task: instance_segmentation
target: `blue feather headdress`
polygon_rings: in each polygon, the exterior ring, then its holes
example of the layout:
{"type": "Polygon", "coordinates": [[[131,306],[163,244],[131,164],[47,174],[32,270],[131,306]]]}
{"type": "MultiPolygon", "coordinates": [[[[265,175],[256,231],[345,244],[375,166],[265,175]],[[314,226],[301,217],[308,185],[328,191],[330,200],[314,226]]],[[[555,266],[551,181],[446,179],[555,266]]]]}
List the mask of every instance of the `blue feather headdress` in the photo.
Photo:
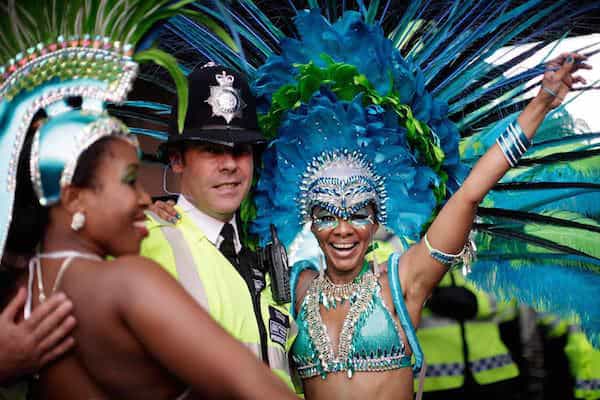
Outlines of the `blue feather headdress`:
{"type": "Polygon", "coordinates": [[[458,154],[458,129],[448,120],[446,103],[434,99],[425,89],[422,70],[404,59],[383,34],[382,27],[366,24],[359,13],[348,11],[332,25],[316,9],[298,14],[294,19],[300,38],[282,40],[282,54],[271,57],[257,70],[254,86],[260,109],[259,120],[266,134],[276,137],[264,154],[263,165],[254,198],[258,209],[253,231],[266,239],[270,224],[277,226],[283,242],[289,245],[307,220],[313,206],[319,205],[344,218],[370,202],[376,207],[378,220],[398,235],[415,239],[447,196],[446,181],[459,182],[461,169],[458,154]]]}
{"type": "MultiPolygon", "coordinates": [[[[255,79],[263,129],[275,139],[265,155],[257,192],[258,211],[248,201],[242,208],[242,219],[251,222],[262,236],[270,222],[275,220],[286,244],[292,242],[302,220],[301,186],[307,165],[336,156],[334,149],[350,154],[361,152],[368,168],[385,185],[387,226],[397,233],[415,237],[436,209],[459,185],[466,167],[473,165],[514,118],[540,80],[531,81],[545,70],[542,62],[509,78],[505,72],[561,37],[574,20],[600,7],[598,3],[581,6],[562,0],[547,5],[539,0],[513,1],[454,1],[439,9],[430,1],[413,1],[406,5],[388,1],[358,1],[350,14],[346,2],[309,0],[310,12],[301,11],[292,0],[271,10],[250,0],[231,2],[196,2],[193,7],[231,32],[232,41],[222,41],[212,25],[179,15],[165,25],[161,45],[175,55],[188,70],[210,60],[248,74],[255,79]],[[331,118],[346,122],[340,134],[331,118]],[[296,17],[297,38],[293,27],[288,18],[296,17]],[[303,131],[292,130],[292,119],[303,131]],[[518,44],[533,44],[523,51],[518,44]]],[[[600,241],[600,133],[575,127],[562,106],[547,117],[527,155],[492,190],[478,209],[474,230],[479,255],[470,278],[480,286],[503,297],[520,299],[539,308],[578,319],[594,344],[600,344],[600,304],[592,294],[600,291],[598,245],[600,241]]],[[[169,107],[146,101],[143,113],[128,111],[128,115],[159,120],[169,107]]],[[[598,53],[598,42],[574,51],[592,56],[598,53]]],[[[161,132],[141,129],[140,133],[161,138],[161,132]]]]}

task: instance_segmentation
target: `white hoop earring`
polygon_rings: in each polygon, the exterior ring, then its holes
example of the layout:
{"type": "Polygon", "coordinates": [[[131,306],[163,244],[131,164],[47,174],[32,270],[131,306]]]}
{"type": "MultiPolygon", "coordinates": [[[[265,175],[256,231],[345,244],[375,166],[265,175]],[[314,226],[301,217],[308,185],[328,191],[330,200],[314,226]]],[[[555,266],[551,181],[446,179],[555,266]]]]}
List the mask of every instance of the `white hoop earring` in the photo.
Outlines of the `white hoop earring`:
{"type": "Polygon", "coordinates": [[[79,211],[74,214],[73,215],[71,225],[71,229],[75,231],[80,231],[78,230],[82,229],[85,224],[86,220],[85,215],[83,212],[79,211]]]}
{"type": "Polygon", "coordinates": [[[372,252],[371,250],[372,262],[372,270],[374,275],[379,276],[380,272],[379,266],[376,259],[376,253],[375,255],[376,246],[373,237],[371,239],[371,244],[372,252]]]}
{"type": "Polygon", "coordinates": [[[325,270],[325,257],[323,253],[321,253],[319,257],[319,276],[320,278],[324,278],[325,270]]]}

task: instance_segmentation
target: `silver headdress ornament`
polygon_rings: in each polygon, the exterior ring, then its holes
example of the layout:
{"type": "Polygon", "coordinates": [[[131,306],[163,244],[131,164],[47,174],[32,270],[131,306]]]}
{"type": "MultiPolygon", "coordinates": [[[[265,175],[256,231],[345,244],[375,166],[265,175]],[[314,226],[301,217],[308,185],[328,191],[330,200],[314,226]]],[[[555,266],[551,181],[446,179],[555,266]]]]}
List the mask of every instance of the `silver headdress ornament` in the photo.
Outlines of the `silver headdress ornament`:
{"type": "Polygon", "coordinates": [[[106,112],[96,113],[80,113],[77,109],[62,114],[50,120],[44,124],[36,131],[33,141],[30,162],[30,173],[34,189],[41,205],[48,206],[57,202],[60,198],[60,190],[71,183],[79,157],[84,151],[101,138],[109,136],[123,140],[139,149],[138,138],[130,134],[128,129],[120,120],[109,116],[106,112]],[[62,164],[62,171],[59,169],[62,164]]]}
{"type": "Polygon", "coordinates": [[[210,96],[205,102],[212,106],[212,116],[220,116],[224,118],[228,124],[229,124],[234,117],[242,118],[242,109],[246,106],[237,89],[233,87],[234,76],[227,74],[224,70],[222,73],[215,76],[219,86],[210,86],[210,96]]]}
{"type": "Polygon", "coordinates": [[[360,209],[371,203],[376,207],[376,220],[384,226],[387,218],[385,203],[387,199],[387,195],[384,178],[376,174],[371,163],[358,150],[352,151],[345,149],[325,152],[314,158],[307,168],[302,177],[298,201],[302,218],[305,222],[310,221],[312,207],[319,206],[340,217],[347,218],[360,209]]]}
{"type": "MultiPolygon", "coordinates": [[[[175,6],[164,0],[150,9],[141,1],[118,0],[111,2],[111,12],[105,12],[106,2],[101,0],[71,1],[57,0],[40,9],[38,2],[9,2],[0,18],[0,138],[0,182],[6,183],[0,186],[0,257],[3,252],[12,219],[17,181],[19,160],[33,120],[39,115],[38,125],[32,141],[29,165],[32,183],[41,205],[48,206],[59,202],[61,188],[70,183],[80,154],[102,137],[112,136],[127,140],[134,145],[135,140],[128,137],[128,129],[119,121],[107,115],[107,103],[119,104],[124,102],[138,71],[138,62],[155,61],[166,68],[180,86],[184,86],[185,78],[175,61],[162,51],[154,48],[133,53],[146,31],[162,18],[169,18],[186,5],[182,1],[175,6]],[[122,15],[131,16],[126,23],[121,23],[122,15]]],[[[179,114],[184,115],[187,105],[183,101],[179,114]]],[[[180,90],[179,97],[187,97],[187,92],[180,90]]]]}

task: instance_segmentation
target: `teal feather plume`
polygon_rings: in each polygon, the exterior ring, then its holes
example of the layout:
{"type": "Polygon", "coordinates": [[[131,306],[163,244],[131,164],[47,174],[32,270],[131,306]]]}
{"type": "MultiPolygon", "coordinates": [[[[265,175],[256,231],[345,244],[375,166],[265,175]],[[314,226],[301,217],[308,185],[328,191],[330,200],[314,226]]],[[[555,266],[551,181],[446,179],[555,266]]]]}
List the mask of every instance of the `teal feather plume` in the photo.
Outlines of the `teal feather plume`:
{"type": "MultiPolygon", "coordinates": [[[[594,344],[600,344],[600,303],[594,302],[600,289],[599,223],[600,219],[600,134],[573,120],[562,106],[544,121],[530,150],[517,167],[511,170],[484,200],[479,209],[475,225],[478,256],[470,278],[486,290],[571,317],[576,316],[594,344]]],[[[466,0],[451,2],[446,10],[437,10],[431,1],[414,1],[405,6],[403,15],[397,15],[397,5],[388,1],[343,2],[311,0],[302,4],[318,9],[333,25],[348,8],[358,12],[366,23],[379,26],[407,61],[423,72],[415,78],[415,91],[429,91],[434,98],[446,103],[450,118],[461,134],[460,159],[467,166],[473,165],[517,115],[526,99],[525,94],[539,85],[539,81],[530,81],[544,71],[541,63],[510,78],[505,72],[554,40],[556,44],[567,35],[563,28],[570,25],[572,21],[599,4],[579,8],[564,0],[547,5],[540,0],[510,1],[466,0]],[[520,50],[516,44],[537,42],[530,50],[520,50]],[[491,56],[505,60],[500,63],[491,63],[491,56]]],[[[248,73],[251,79],[266,59],[280,52],[296,33],[290,20],[303,9],[290,0],[287,5],[263,9],[251,0],[242,0],[232,3],[195,3],[195,9],[209,17],[237,39],[237,50],[214,34],[200,21],[178,15],[166,27],[160,42],[187,68],[212,60],[248,73]],[[197,60],[185,59],[191,52],[197,54],[197,60]]],[[[432,102],[422,101],[425,115],[432,102]]],[[[313,26],[313,31],[318,35],[319,27],[313,26]]]]}

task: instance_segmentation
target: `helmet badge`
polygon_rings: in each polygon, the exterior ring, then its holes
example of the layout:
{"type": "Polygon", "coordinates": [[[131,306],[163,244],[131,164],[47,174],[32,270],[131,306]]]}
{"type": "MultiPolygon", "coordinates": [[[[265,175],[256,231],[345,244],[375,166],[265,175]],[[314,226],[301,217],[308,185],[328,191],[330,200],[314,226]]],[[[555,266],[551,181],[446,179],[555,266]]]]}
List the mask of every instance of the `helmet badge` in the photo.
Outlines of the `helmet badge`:
{"type": "Polygon", "coordinates": [[[234,117],[242,118],[242,110],[246,105],[240,95],[238,89],[233,88],[234,76],[228,74],[224,71],[221,72],[223,73],[215,75],[218,86],[210,86],[210,96],[205,102],[212,106],[212,116],[220,116],[224,118],[228,124],[229,124],[234,117]]]}

